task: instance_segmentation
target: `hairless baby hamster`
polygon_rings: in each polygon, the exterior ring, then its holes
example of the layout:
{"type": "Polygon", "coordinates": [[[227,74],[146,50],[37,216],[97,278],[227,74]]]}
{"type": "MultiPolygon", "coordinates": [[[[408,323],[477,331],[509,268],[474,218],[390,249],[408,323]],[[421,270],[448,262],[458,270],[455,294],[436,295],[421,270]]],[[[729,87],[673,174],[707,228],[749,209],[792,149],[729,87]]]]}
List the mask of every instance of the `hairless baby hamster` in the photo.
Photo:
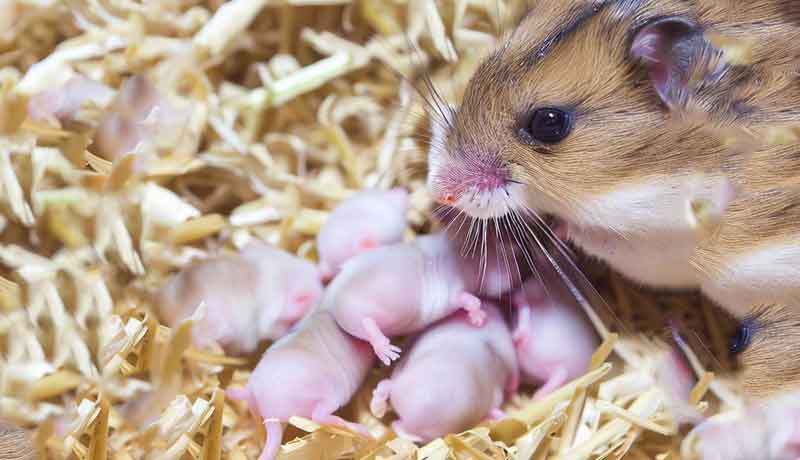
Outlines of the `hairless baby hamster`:
{"type": "Polygon", "coordinates": [[[307,417],[320,424],[341,426],[366,436],[371,436],[365,427],[342,419],[332,414],[349,401],[363,382],[375,359],[368,344],[348,335],[338,327],[330,311],[317,308],[291,332],[271,346],[266,352],[252,374],[244,389],[229,388],[227,393],[230,398],[247,402],[250,411],[256,420],[264,420],[267,433],[267,441],[260,457],[261,460],[274,460],[280,448],[284,424],[292,416],[307,417]]]}
{"type": "Polygon", "coordinates": [[[179,321],[190,316],[203,301],[206,306],[205,316],[193,329],[194,342],[201,347],[214,341],[231,353],[249,353],[255,350],[260,341],[277,339],[284,335],[317,304],[322,296],[322,286],[315,266],[310,262],[265,243],[251,242],[235,255],[225,255],[202,261],[186,268],[169,279],[159,292],[157,300],[161,317],[167,325],[174,325],[179,321]]]}
{"type": "Polygon", "coordinates": [[[400,187],[389,190],[368,189],[357,193],[336,206],[322,227],[317,237],[320,270],[323,281],[330,281],[340,270],[343,263],[356,255],[380,246],[401,242],[406,228],[406,215],[408,208],[408,192],[400,187]]]}
{"type": "Polygon", "coordinates": [[[501,417],[500,407],[507,396],[515,391],[518,383],[518,368],[509,330],[497,307],[486,304],[487,322],[481,329],[477,330],[472,326],[466,313],[458,312],[432,326],[414,338],[409,350],[394,370],[390,379],[382,380],[374,391],[370,410],[381,418],[387,410],[389,402],[399,419],[393,423],[394,432],[418,442],[426,442],[447,434],[460,432],[473,426],[487,417],[501,417]]]}
{"type": "Polygon", "coordinates": [[[588,371],[591,356],[599,345],[599,338],[586,317],[576,308],[560,301],[552,295],[548,295],[538,278],[531,278],[524,283],[522,288],[515,292],[513,300],[518,312],[518,322],[512,334],[523,382],[541,385],[534,396],[536,398],[546,395],[564,384],[588,371]]]}
{"type": "Polygon", "coordinates": [[[461,261],[447,234],[438,233],[421,236],[412,242],[389,245],[362,254],[348,261],[340,273],[328,287],[323,302],[326,307],[331,309],[338,323],[346,332],[371,344],[376,355],[386,364],[399,357],[400,349],[389,341],[389,337],[414,333],[460,309],[467,310],[473,325],[481,326],[485,319],[485,313],[481,308],[481,301],[471,293],[475,283],[465,278],[461,261]]]}

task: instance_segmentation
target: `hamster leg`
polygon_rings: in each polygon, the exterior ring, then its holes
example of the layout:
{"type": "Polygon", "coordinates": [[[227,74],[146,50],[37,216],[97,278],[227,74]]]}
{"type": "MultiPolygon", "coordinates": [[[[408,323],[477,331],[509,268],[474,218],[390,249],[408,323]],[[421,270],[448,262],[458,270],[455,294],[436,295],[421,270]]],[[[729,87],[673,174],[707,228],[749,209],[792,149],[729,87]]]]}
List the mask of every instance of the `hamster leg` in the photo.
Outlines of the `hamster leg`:
{"type": "Polygon", "coordinates": [[[568,374],[566,367],[561,366],[554,368],[547,381],[533,394],[533,400],[541,399],[560,387],[567,382],[568,374]]]}
{"type": "Polygon", "coordinates": [[[366,427],[360,424],[349,422],[333,414],[339,405],[329,403],[323,400],[318,403],[312,412],[311,419],[315,422],[324,425],[341,427],[370,439],[372,438],[372,436],[366,427]]]}
{"type": "Polygon", "coordinates": [[[520,383],[520,374],[517,368],[512,374],[504,390],[507,396],[509,397],[515,393],[516,393],[519,387],[520,383]]]}
{"type": "Polygon", "coordinates": [[[422,443],[424,440],[420,437],[412,434],[405,430],[400,420],[395,420],[391,425],[393,430],[398,436],[409,440],[416,443],[422,443]]]}
{"type": "Polygon", "coordinates": [[[481,307],[481,301],[478,297],[466,292],[461,292],[456,298],[454,305],[459,309],[465,310],[469,315],[470,321],[473,326],[480,327],[484,325],[487,317],[486,312],[481,307]]]}
{"type": "Polygon", "coordinates": [[[530,337],[531,321],[531,316],[530,307],[525,306],[518,309],[518,318],[516,327],[512,333],[512,338],[513,342],[516,347],[524,346],[527,341],[530,337]]]}
{"type": "Polygon", "coordinates": [[[384,416],[388,409],[388,400],[391,393],[391,379],[385,379],[378,383],[378,384],[374,390],[370,404],[370,410],[373,415],[380,418],[384,416]]]}
{"type": "Polygon", "coordinates": [[[392,345],[390,341],[382,332],[375,321],[369,317],[362,320],[362,325],[366,332],[367,337],[366,339],[371,345],[376,356],[387,366],[391,364],[391,361],[395,360],[399,357],[401,349],[399,347],[392,345]]]}
{"type": "Polygon", "coordinates": [[[257,404],[249,388],[245,387],[246,388],[229,388],[226,390],[226,394],[231,400],[238,401],[242,401],[247,403],[249,412],[253,418],[257,421],[261,420],[262,416],[259,412],[257,404]]]}

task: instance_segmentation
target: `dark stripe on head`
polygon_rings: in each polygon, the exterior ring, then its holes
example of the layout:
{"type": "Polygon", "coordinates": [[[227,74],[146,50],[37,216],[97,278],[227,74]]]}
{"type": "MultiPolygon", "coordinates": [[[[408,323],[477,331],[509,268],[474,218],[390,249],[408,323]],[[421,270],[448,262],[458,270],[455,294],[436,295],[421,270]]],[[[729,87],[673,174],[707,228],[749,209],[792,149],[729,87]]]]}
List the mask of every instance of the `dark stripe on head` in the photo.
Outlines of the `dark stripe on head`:
{"type": "Polygon", "coordinates": [[[565,25],[543,40],[527,57],[527,64],[533,66],[543,59],[553,48],[578,30],[589,20],[594,17],[610,5],[616,3],[617,0],[599,0],[591,4],[584,6],[575,8],[568,16],[569,20],[565,25]]]}

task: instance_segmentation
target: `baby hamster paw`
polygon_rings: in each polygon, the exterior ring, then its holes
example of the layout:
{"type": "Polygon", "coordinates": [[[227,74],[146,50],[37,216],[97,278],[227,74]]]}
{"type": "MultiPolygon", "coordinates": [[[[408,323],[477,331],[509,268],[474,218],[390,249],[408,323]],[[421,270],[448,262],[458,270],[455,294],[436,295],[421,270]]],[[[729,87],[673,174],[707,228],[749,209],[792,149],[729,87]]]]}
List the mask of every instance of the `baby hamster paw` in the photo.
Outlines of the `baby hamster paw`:
{"type": "Polygon", "coordinates": [[[468,313],[471,324],[476,327],[482,327],[485,323],[487,318],[487,314],[481,307],[481,300],[475,296],[468,293],[464,292],[459,295],[458,301],[460,308],[464,309],[468,313]]]}
{"type": "Polygon", "coordinates": [[[382,418],[388,410],[388,401],[391,391],[391,382],[388,378],[378,383],[373,392],[372,398],[370,402],[370,410],[373,415],[379,418],[382,418]]]}
{"type": "Polygon", "coordinates": [[[373,319],[369,318],[365,318],[362,322],[364,328],[367,335],[366,339],[371,345],[376,356],[386,365],[390,365],[392,361],[398,359],[401,351],[399,347],[392,345],[389,339],[381,331],[373,319]]]}
{"type": "Polygon", "coordinates": [[[370,342],[377,357],[387,366],[391,364],[391,362],[398,359],[400,355],[401,349],[396,346],[391,344],[389,340],[387,339],[374,342],[370,342]]]}
{"type": "Polygon", "coordinates": [[[531,317],[530,307],[526,305],[519,308],[517,322],[516,326],[512,333],[512,340],[515,347],[519,348],[525,346],[530,337],[531,317]]]}

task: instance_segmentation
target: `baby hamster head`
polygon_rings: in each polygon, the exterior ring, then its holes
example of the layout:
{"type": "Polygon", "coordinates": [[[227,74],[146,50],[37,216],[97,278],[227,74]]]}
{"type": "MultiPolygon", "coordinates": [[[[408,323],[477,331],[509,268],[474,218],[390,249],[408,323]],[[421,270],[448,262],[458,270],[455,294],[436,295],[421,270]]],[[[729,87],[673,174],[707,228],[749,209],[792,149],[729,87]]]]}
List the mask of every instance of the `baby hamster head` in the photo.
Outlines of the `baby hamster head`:
{"type": "MultiPolygon", "coordinates": [[[[724,67],[719,53],[704,36],[704,27],[691,10],[695,2],[665,1],[584,1],[539,0],[503,43],[483,61],[467,85],[460,107],[433,112],[428,186],[436,201],[454,206],[473,218],[500,217],[530,209],[585,227],[637,228],[641,215],[619,211],[633,201],[650,203],[675,194],[676,182],[697,172],[717,171],[724,150],[720,142],[695,123],[673,121],[673,114],[687,97],[689,78],[711,78],[724,67]]],[[[677,218],[673,208],[650,211],[663,213],[661,220],[677,218]]]]}

